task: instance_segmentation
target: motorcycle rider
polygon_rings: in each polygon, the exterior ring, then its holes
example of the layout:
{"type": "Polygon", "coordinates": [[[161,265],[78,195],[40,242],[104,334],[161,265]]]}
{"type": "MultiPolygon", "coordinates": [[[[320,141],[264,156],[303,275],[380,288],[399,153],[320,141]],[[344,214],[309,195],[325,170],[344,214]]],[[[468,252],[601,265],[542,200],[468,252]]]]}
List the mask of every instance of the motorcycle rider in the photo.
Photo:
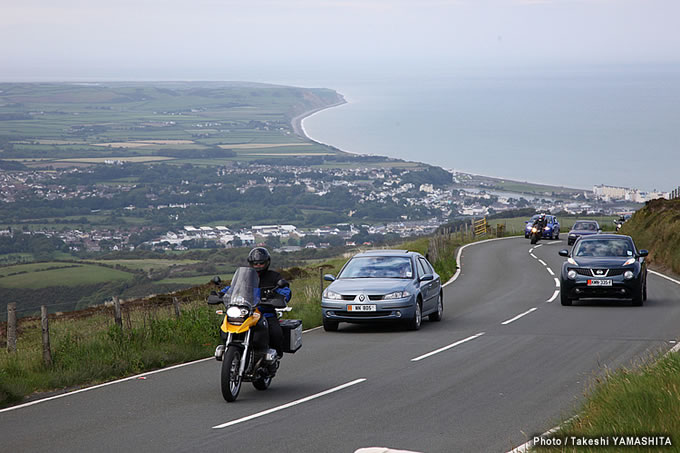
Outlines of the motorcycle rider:
{"type": "MultiPolygon", "coordinates": [[[[278,294],[283,295],[286,303],[290,301],[292,294],[287,282],[284,281],[286,286],[282,288],[277,287],[279,281],[283,280],[281,274],[269,268],[271,261],[271,256],[266,248],[262,247],[255,247],[250,252],[247,259],[249,266],[258,273],[260,289],[271,290],[278,294]]],[[[259,309],[266,321],[268,328],[270,346],[275,349],[279,358],[283,356],[283,332],[279,323],[275,308],[269,305],[263,304],[258,306],[259,309]]],[[[229,285],[220,291],[225,294],[229,288],[229,285]]]]}
{"type": "Polygon", "coordinates": [[[544,230],[544,229],[547,225],[547,218],[545,214],[540,214],[540,215],[534,222],[532,226],[537,228],[541,233],[541,237],[544,230]]]}

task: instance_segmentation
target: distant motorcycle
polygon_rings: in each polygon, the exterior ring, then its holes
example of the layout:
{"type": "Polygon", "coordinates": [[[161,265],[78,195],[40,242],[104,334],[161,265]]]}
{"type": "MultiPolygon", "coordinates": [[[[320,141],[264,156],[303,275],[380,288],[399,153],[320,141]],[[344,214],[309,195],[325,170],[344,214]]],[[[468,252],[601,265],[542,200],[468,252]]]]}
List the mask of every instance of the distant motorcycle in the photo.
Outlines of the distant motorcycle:
{"type": "MultiPolygon", "coordinates": [[[[221,389],[224,399],[228,402],[234,402],[239,394],[242,382],[251,382],[257,390],[266,390],[270,385],[279,367],[280,360],[275,349],[269,348],[269,334],[267,322],[280,322],[284,337],[284,353],[295,353],[302,346],[302,322],[298,320],[282,320],[264,317],[258,307],[266,304],[274,307],[279,317],[286,311],[290,311],[281,295],[277,294],[274,288],[259,288],[259,276],[253,268],[243,267],[237,269],[227,293],[222,295],[212,290],[207,302],[212,305],[223,303],[226,311],[218,310],[217,314],[224,314],[224,319],[220,328],[222,343],[216,347],[215,358],[222,362],[221,375],[221,389]]],[[[217,276],[212,282],[218,285],[222,282],[217,276]]],[[[280,288],[285,285],[285,281],[278,281],[280,288]]]]}

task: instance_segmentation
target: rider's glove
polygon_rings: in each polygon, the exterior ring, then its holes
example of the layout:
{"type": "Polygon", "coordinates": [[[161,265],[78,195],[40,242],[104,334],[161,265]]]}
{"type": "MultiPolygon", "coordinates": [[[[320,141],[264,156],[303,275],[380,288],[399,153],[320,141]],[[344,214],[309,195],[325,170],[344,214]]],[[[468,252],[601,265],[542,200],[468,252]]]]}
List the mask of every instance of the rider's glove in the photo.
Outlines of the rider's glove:
{"type": "Polygon", "coordinates": [[[292,293],[289,287],[285,287],[283,288],[276,288],[275,291],[277,293],[284,296],[284,299],[286,303],[290,301],[292,294],[292,293]]]}

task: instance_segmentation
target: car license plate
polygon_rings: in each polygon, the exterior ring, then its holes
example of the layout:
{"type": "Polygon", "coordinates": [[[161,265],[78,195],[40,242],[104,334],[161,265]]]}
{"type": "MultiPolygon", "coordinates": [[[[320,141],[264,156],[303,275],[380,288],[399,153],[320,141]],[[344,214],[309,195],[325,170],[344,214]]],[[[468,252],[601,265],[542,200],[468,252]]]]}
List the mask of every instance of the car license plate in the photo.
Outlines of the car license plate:
{"type": "Polygon", "coordinates": [[[612,280],[608,279],[606,280],[588,280],[587,283],[588,286],[612,286],[612,280]]]}
{"type": "Polygon", "coordinates": [[[375,312],[377,309],[376,305],[348,305],[347,307],[347,311],[352,312],[375,312]]]}

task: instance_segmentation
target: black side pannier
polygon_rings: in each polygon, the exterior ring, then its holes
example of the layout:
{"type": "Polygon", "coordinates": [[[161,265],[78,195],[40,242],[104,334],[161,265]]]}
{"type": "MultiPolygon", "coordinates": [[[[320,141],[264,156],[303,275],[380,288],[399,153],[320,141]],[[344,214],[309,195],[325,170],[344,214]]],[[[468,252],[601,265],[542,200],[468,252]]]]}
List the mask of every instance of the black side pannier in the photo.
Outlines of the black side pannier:
{"type": "Polygon", "coordinates": [[[283,332],[284,341],[283,350],[286,353],[295,353],[302,345],[302,320],[284,319],[279,321],[283,332]]]}

